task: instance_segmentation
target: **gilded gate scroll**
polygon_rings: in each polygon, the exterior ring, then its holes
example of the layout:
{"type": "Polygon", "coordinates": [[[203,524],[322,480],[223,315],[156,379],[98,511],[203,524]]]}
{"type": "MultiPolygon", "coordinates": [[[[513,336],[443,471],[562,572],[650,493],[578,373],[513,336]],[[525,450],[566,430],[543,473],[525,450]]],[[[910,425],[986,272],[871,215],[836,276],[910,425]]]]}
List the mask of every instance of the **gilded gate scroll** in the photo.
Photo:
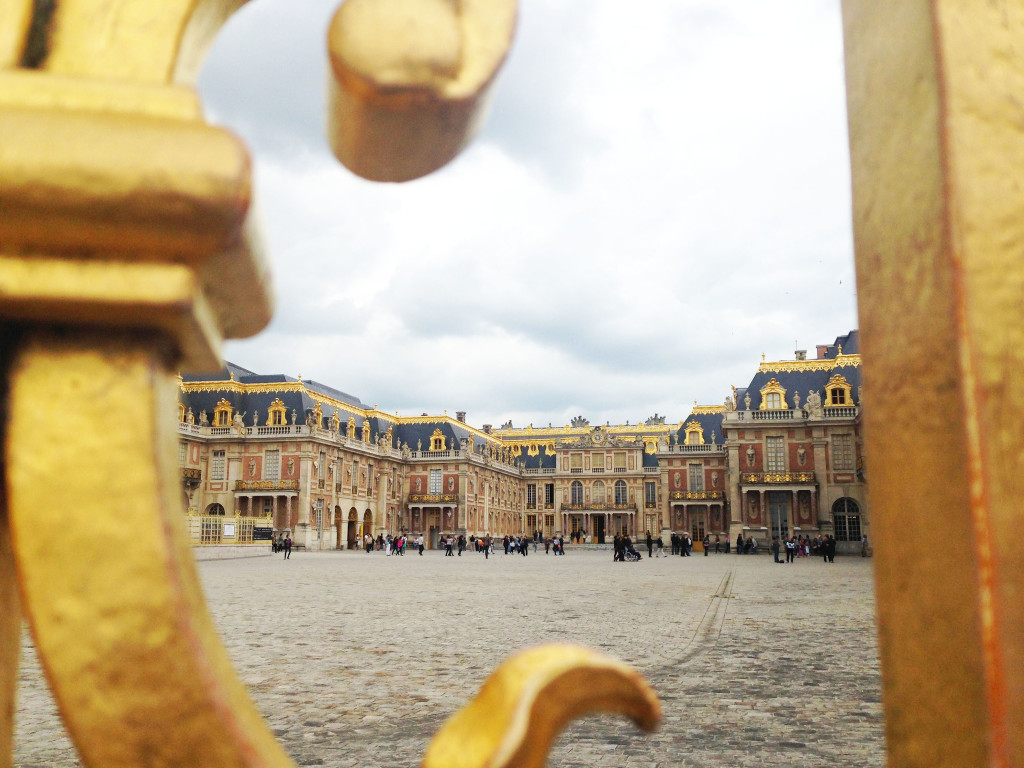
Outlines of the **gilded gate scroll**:
{"type": "MultiPolygon", "coordinates": [[[[272,307],[269,278],[253,216],[250,162],[246,148],[232,133],[206,124],[191,84],[214,34],[243,0],[0,0],[0,307],[5,492],[0,517],[0,765],[9,765],[22,614],[26,618],[66,727],[87,766],[290,766],[235,674],[206,609],[181,521],[173,423],[178,370],[219,368],[221,339],[255,334],[268,322],[272,307]],[[108,429],[114,412],[121,429],[108,429]]],[[[503,0],[349,0],[329,31],[334,84],[332,140],[340,158],[364,177],[394,180],[413,178],[441,166],[462,148],[478,126],[489,90],[511,40],[516,4],[503,0]],[[381,33],[394,20],[408,37],[381,33]]],[[[528,667],[541,687],[516,694],[531,730],[494,733],[493,744],[481,743],[481,760],[504,748],[506,766],[542,765],[546,755],[514,744],[572,716],[595,710],[623,712],[645,728],[656,725],[659,709],[653,691],[626,666],[585,650],[558,647],[529,652],[511,663],[518,681],[528,667]]],[[[509,676],[499,668],[490,691],[509,676]]]]}

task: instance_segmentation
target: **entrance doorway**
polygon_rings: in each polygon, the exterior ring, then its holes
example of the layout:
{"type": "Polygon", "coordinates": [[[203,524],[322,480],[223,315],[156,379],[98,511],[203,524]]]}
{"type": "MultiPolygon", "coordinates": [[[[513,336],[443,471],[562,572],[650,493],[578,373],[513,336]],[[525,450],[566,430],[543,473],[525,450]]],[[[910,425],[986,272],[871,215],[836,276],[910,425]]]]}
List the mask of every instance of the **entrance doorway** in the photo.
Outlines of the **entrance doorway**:
{"type": "Polygon", "coordinates": [[[437,549],[439,544],[440,528],[440,511],[435,509],[427,512],[428,528],[428,534],[427,541],[430,549],[437,549]]]}
{"type": "Polygon", "coordinates": [[[789,536],[789,529],[788,520],[790,493],[773,491],[768,493],[768,497],[769,517],[771,529],[771,534],[773,538],[777,536],[781,539],[787,539],[789,536]]]}
{"type": "Polygon", "coordinates": [[[599,544],[605,543],[605,538],[606,534],[605,529],[605,517],[602,515],[593,515],[591,518],[591,525],[593,529],[593,537],[595,542],[599,544]]]}
{"type": "Polygon", "coordinates": [[[357,533],[357,522],[354,512],[350,512],[350,516],[347,522],[347,527],[346,536],[349,549],[354,549],[360,546],[360,542],[357,533]]]}
{"type": "Polygon", "coordinates": [[[706,531],[706,521],[707,515],[706,508],[702,507],[690,512],[691,532],[694,549],[701,551],[703,550],[703,541],[706,531]]]}

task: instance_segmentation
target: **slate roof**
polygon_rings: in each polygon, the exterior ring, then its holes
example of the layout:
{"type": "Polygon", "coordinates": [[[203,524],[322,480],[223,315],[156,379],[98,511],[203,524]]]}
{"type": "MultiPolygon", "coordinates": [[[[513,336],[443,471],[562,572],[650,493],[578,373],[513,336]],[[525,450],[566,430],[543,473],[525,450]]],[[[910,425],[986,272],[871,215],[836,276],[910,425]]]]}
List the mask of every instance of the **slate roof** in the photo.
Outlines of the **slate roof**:
{"type": "Polygon", "coordinates": [[[710,443],[713,431],[715,435],[715,442],[720,445],[724,442],[722,425],[723,419],[723,413],[699,413],[695,414],[691,412],[682,422],[679,428],[676,432],[676,437],[677,443],[681,444],[685,443],[686,433],[686,425],[693,421],[697,421],[701,426],[703,430],[705,443],[710,443]]]}
{"type": "Polygon", "coordinates": [[[808,393],[813,390],[820,394],[823,404],[827,402],[825,387],[833,375],[841,374],[852,387],[853,404],[859,405],[859,391],[862,381],[859,357],[858,331],[854,330],[843,336],[839,336],[833,344],[827,346],[824,358],[804,361],[782,361],[775,363],[763,363],[746,388],[737,390],[738,398],[737,409],[744,410],[743,394],[750,393],[750,410],[758,410],[762,400],[761,390],[774,378],[786,391],[786,406],[794,408],[794,393],[799,391],[801,407],[806,403],[808,393]],[[843,358],[837,359],[840,344],[843,358]],[[845,359],[852,356],[856,356],[853,360],[845,359]]]}

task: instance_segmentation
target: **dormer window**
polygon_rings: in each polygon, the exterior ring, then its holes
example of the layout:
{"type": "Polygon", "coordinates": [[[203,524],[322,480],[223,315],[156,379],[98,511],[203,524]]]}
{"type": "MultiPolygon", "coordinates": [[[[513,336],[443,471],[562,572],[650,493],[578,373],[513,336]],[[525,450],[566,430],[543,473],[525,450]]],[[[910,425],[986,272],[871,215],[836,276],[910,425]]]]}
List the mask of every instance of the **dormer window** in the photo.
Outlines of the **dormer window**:
{"type": "Polygon", "coordinates": [[[703,432],[703,428],[700,423],[695,420],[692,420],[685,425],[685,437],[684,444],[689,445],[701,445],[705,443],[703,432]]]}
{"type": "Polygon", "coordinates": [[[266,426],[283,426],[286,422],[286,408],[284,403],[278,397],[269,405],[266,426]]]}
{"type": "Polygon", "coordinates": [[[431,436],[431,451],[441,451],[446,450],[446,439],[438,427],[431,436]]]}
{"type": "Polygon", "coordinates": [[[223,398],[215,405],[214,412],[213,426],[224,427],[230,426],[233,413],[233,408],[229,401],[223,398]]]}
{"type": "Polygon", "coordinates": [[[355,438],[356,434],[356,428],[354,416],[350,415],[347,423],[346,432],[346,436],[349,438],[355,438]]]}
{"type": "Polygon", "coordinates": [[[179,422],[184,422],[186,419],[186,412],[185,405],[179,402],[179,422]]]}
{"type": "Polygon", "coordinates": [[[761,403],[758,410],[784,410],[788,408],[785,397],[786,393],[786,389],[773,377],[761,390],[761,403]]]}
{"type": "Polygon", "coordinates": [[[834,374],[826,385],[826,398],[825,407],[832,407],[853,406],[852,387],[841,374],[834,374]]]}

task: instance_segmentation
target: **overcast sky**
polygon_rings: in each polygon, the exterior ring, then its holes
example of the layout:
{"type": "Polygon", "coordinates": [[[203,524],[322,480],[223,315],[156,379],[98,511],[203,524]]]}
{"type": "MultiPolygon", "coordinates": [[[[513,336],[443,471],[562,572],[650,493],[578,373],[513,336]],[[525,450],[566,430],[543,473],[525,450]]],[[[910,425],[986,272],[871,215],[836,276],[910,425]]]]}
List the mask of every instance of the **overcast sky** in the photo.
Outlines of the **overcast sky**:
{"type": "Polygon", "coordinates": [[[515,44],[499,81],[489,122],[466,152],[443,170],[407,185],[376,184],[357,179],[334,160],[325,141],[326,27],[338,0],[252,0],[222,31],[199,81],[208,117],[241,133],[254,153],[257,198],[275,278],[278,311],[260,336],[226,345],[226,358],[253,371],[314,378],[402,416],[466,410],[470,424],[560,425],[581,414],[592,422],[635,423],[657,413],[674,423],[686,417],[693,403],[721,404],[733,385],[747,385],[762,355],[784,360],[857,327],[839,0],[647,0],[634,6],[617,0],[522,0],[515,44]]]}

